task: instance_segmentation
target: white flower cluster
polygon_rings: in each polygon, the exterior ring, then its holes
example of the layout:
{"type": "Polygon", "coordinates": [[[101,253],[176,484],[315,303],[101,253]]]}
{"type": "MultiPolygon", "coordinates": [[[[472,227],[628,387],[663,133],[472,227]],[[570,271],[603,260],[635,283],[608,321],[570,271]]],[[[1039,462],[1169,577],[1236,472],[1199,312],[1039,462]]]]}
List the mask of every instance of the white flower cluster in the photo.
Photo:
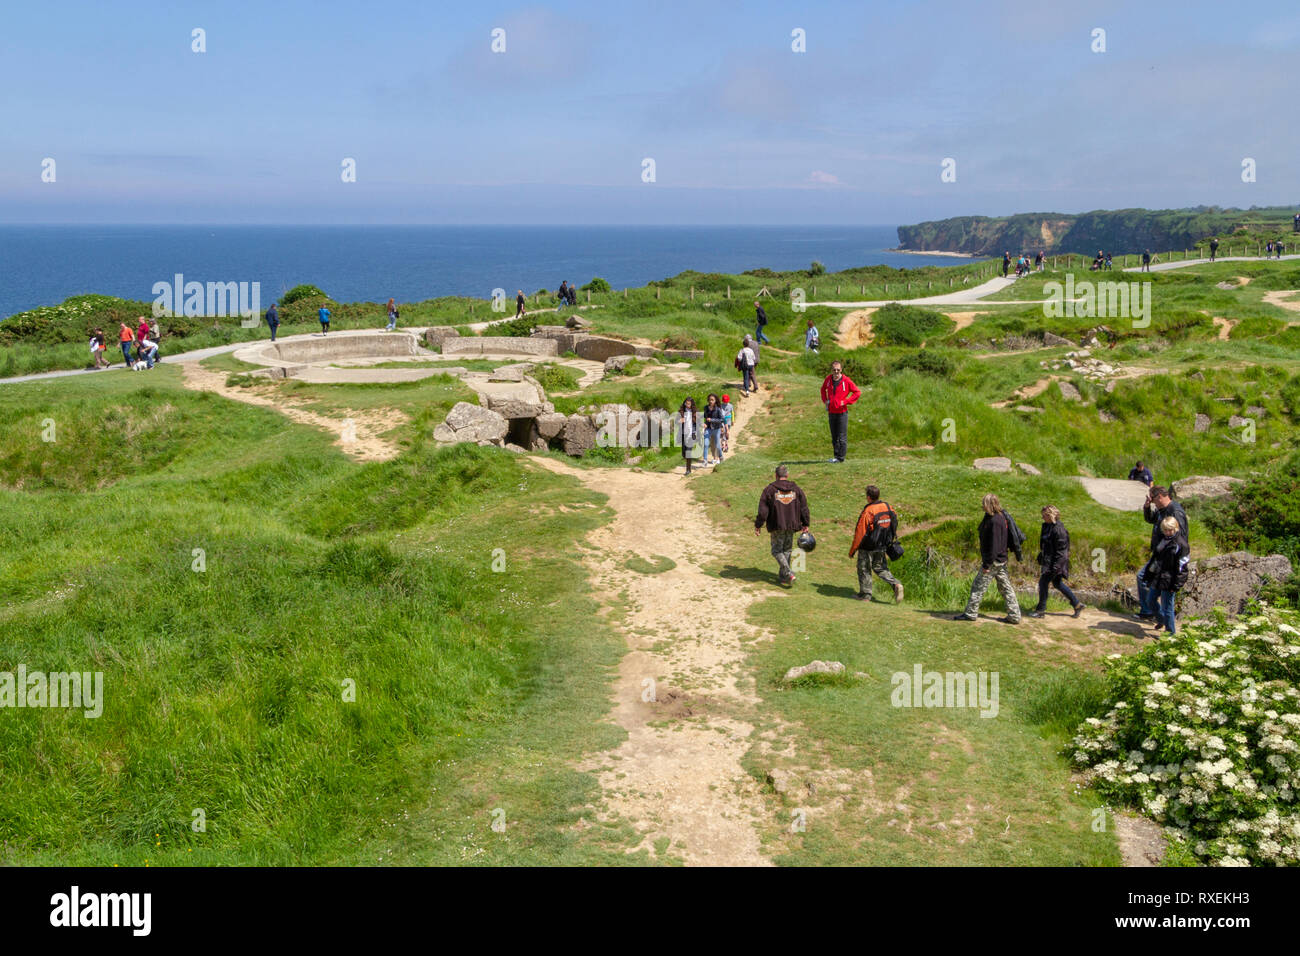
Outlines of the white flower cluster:
{"type": "Polygon", "coordinates": [[[1107,664],[1112,708],[1103,718],[1087,718],[1073,742],[1074,761],[1091,769],[1092,781],[1105,795],[1133,804],[1184,839],[1200,859],[1219,865],[1300,865],[1300,693],[1295,686],[1300,675],[1300,633],[1293,613],[1265,608],[1263,614],[1230,625],[1221,620],[1200,622],[1127,658],[1111,658],[1107,664]]]}

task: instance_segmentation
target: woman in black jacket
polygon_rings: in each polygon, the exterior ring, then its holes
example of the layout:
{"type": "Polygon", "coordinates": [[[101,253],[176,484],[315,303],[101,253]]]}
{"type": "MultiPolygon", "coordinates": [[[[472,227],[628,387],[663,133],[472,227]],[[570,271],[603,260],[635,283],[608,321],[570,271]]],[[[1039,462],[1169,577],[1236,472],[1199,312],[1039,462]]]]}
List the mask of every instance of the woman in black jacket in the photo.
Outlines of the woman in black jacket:
{"type": "Polygon", "coordinates": [[[1187,566],[1190,554],[1188,542],[1176,517],[1170,516],[1163,519],[1158,526],[1163,537],[1156,545],[1146,571],[1148,579],[1154,582],[1153,590],[1157,593],[1157,614],[1152,626],[1157,629],[1164,628],[1171,634],[1176,634],[1175,609],[1176,592],[1183,587],[1187,579],[1187,566]]]}
{"type": "Polygon", "coordinates": [[[692,475],[692,465],[694,460],[701,457],[701,445],[702,437],[700,425],[700,416],[693,397],[687,397],[680,408],[677,429],[687,476],[692,475]]]}
{"type": "Polygon", "coordinates": [[[1049,586],[1053,586],[1070,602],[1076,619],[1086,607],[1079,601],[1065,582],[1069,573],[1069,553],[1070,545],[1068,531],[1060,520],[1060,510],[1053,506],[1045,506],[1041,512],[1043,520],[1040,535],[1040,551],[1037,559],[1041,569],[1038,585],[1038,605],[1028,616],[1040,619],[1045,615],[1049,586]]]}

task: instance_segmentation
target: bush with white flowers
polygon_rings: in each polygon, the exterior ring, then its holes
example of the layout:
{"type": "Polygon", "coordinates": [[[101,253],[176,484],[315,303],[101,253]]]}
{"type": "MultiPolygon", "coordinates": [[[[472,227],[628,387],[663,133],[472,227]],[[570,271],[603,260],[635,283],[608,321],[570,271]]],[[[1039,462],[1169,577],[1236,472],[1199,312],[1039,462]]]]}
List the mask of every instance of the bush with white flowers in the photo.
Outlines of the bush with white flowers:
{"type": "Polygon", "coordinates": [[[1300,865],[1300,673],[1300,614],[1263,607],[1257,615],[1236,621],[1214,620],[1200,621],[1129,656],[1113,655],[1107,663],[1108,699],[1114,703],[1105,717],[1087,719],[1072,742],[1074,762],[1089,768],[1090,782],[1104,795],[1136,807],[1174,831],[1203,863],[1219,865],[1300,865]]]}

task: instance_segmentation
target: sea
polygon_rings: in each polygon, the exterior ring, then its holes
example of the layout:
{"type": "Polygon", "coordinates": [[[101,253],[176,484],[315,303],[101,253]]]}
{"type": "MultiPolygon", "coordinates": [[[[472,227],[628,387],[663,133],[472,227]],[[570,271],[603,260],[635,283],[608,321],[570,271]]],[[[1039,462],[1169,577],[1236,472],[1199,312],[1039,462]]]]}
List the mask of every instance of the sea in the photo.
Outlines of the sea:
{"type": "Polygon", "coordinates": [[[634,287],[686,271],[737,273],[762,267],[781,271],[808,267],[816,259],[830,271],[868,265],[912,268],[925,265],[954,266],[966,259],[892,252],[898,241],[896,226],[707,226],[303,225],[0,225],[0,319],[35,307],[58,304],[73,295],[95,293],[153,302],[155,282],[173,283],[178,273],[188,282],[259,282],[262,308],[300,282],[317,285],[336,301],[418,301],[452,294],[488,298],[500,287],[511,300],[516,291],[556,290],[564,279],[580,285],[599,275],[615,288],[634,287]]]}

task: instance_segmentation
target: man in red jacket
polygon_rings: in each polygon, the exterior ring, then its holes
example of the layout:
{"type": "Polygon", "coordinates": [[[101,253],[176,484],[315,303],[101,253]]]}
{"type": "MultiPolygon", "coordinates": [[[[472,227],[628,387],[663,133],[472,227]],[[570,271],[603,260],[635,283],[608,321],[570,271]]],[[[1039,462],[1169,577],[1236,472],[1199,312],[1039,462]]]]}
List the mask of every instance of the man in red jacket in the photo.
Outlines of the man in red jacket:
{"type": "Polygon", "coordinates": [[[848,406],[856,403],[860,395],[860,389],[843,373],[841,362],[832,362],[831,373],[824,381],[821,387],[821,398],[827,409],[833,449],[833,456],[830,463],[844,463],[847,451],[847,418],[848,406]]]}

